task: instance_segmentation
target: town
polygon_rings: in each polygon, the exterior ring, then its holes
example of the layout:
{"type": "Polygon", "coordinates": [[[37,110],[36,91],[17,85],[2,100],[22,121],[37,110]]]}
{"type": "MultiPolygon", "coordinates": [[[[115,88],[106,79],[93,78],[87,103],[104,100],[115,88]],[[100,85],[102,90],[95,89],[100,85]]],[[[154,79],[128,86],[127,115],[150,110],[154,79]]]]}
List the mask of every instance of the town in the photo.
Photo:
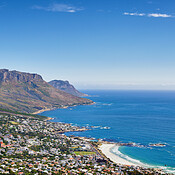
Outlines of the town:
{"type": "Polygon", "coordinates": [[[152,169],[148,169],[141,167],[130,166],[124,165],[116,164],[106,158],[98,148],[100,142],[91,140],[90,138],[84,138],[72,136],[69,137],[64,135],[65,132],[74,131],[83,131],[88,128],[81,128],[77,126],[73,126],[69,124],[39,119],[32,117],[17,115],[12,115],[2,114],[0,117],[0,174],[26,174],[34,174],[38,175],[43,174],[65,174],[69,175],[74,174],[85,174],[89,175],[112,174],[158,174],[163,173],[152,169]]]}

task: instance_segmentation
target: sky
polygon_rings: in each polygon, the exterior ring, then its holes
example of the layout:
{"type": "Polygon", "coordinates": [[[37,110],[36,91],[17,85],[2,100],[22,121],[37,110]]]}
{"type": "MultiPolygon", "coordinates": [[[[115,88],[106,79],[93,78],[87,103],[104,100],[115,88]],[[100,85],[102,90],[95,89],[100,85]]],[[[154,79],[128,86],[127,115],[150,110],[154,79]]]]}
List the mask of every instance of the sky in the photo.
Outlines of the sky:
{"type": "Polygon", "coordinates": [[[46,81],[57,79],[68,80],[80,89],[175,89],[175,0],[0,0],[0,68],[41,74],[46,81]]]}

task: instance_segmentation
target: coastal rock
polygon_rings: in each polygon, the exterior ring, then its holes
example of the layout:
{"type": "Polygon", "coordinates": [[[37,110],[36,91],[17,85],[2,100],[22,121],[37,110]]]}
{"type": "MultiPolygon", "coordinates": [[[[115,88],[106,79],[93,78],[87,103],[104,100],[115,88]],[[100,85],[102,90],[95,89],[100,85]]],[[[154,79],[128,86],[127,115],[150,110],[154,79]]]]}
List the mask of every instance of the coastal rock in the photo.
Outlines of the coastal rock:
{"type": "Polygon", "coordinates": [[[29,113],[33,113],[39,110],[45,110],[58,108],[66,106],[70,106],[86,104],[91,104],[92,102],[93,101],[83,98],[77,97],[60,90],[55,88],[49,84],[45,81],[43,79],[40,75],[36,74],[32,74],[23,72],[14,71],[10,71],[7,69],[0,69],[0,108],[10,110],[21,112],[29,113]]]}
{"type": "Polygon", "coordinates": [[[149,144],[149,146],[154,147],[165,147],[166,145],[167,144],[157,143],[155,144],[149,144]]]}
{"type": "Polygon", "coordinates": [[[69,83],[69,81],[57,80],[53,80],[49,82],[49,84],[56,88],[65,92],[71,94],[75,96],[81,97],[82,96],[87,96],[87,95],[80,92],[76,89],[75,88],[74,86],[69,83]]]}

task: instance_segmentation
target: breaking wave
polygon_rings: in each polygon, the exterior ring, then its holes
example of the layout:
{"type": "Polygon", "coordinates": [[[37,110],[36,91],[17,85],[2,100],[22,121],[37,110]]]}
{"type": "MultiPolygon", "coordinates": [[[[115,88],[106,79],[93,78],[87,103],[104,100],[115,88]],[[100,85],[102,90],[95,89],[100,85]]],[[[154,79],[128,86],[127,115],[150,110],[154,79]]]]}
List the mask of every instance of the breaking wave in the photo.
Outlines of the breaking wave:
{"type": "Polygon", "coordinates": [[[160,166],[145,164],[147,163],[142,163],[140,160],[134,159],[126,155],[121,153],[119,150],[119,146],[113,146],[115,147],[111,148],[110,152],[120,157],[121,158],[122,158],[136,165],[147,168],[156,168],[161,169],[166,173],[168,173],[175,174],[175,168],[171,167],[160,166]]]}

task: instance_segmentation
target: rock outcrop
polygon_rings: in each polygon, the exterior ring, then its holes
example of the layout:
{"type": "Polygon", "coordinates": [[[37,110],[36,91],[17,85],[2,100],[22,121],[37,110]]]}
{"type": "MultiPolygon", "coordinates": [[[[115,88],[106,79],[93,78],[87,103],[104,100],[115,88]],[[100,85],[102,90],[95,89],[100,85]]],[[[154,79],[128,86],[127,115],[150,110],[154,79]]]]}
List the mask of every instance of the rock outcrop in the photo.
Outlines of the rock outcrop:
{"type": "Polygon", "coordinates": [[[73,95],[76,96],[80,97],[84,96],[88,96],[85,94],[80,92],[76,89],[74,89],[76,88],[67,81],[59,80],[53,80],[49,82],[49,84],[58,89],[73,95]]]}

